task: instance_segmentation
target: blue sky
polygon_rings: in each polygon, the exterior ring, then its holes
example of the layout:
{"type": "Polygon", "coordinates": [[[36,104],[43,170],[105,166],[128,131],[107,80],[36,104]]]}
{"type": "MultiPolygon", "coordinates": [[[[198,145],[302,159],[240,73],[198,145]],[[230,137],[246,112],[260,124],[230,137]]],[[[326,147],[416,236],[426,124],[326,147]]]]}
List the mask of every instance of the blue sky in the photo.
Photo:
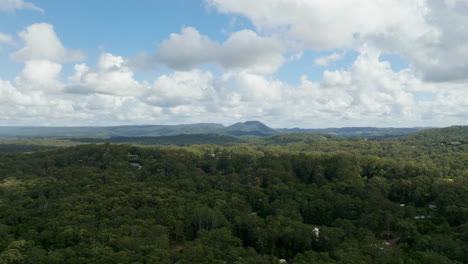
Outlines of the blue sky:
{"type": "Polygon", "coordinates": [[[216,122],[225,124],[254,119],[275,127],[410,126],[445,126],[466,123],[468,115],[467,102],[468,56],[468,29],[452,25],[468,22],[468,17],[459,14],[468,4],[463,0],[446,1],[444,5],[436,1],[392,0],[378,4],[372,1],[347,0],[342,2],[289,0],[259,1],[233,0],[162,0],[120,1],[0,0],[0,125],[71,125],[177,124],[181,123],[216,122]],[[442,19],[451,14],[452,20],[442,19]]]}
{"type": "MultiPolygon", "coordinates": [[[[203,29],[204,33],[210,35],[213,39],[222,40],[226,37],[221,30],[226,29],[232,29],[230,24],[231,18],[213,11],[208,10],[205,3],[201,1],[185,0],[173,0],[141,1],[137,4],[131,0],[113,1],[111,6],[108,1],[93,1],[89,0],[77,1],[70,1],[53,0],[49,1],[37,1],[37,5],[44,9],[44,13],[31,10],[16,10],[3,13],[0,17],[1,32],[14,35],[19,31],[34,23],[48,23],[54,26],[55,31],[59,36],[62,42],[67,48],[85,51],[90,63],[95,63],[101,52],[110,52],[126,57],[130,57],[140,52],[154,52],[159,42],[167,37],[170,33],[177,32],[184,26],[192,26],[203,29]]],[[[12,60],[8,60],[9,53],[2,51],[2,64],[11,64],[12,60]]],[[[11,78],[22,68],[21,63],[16,62],[16,69],[9,74],[11,78]]],[[[16,47],[10,47],[9,51],[14,51],[16,47]]],[[[243,21],[244,25],[249,25],[248,21],[243,21]]]]}

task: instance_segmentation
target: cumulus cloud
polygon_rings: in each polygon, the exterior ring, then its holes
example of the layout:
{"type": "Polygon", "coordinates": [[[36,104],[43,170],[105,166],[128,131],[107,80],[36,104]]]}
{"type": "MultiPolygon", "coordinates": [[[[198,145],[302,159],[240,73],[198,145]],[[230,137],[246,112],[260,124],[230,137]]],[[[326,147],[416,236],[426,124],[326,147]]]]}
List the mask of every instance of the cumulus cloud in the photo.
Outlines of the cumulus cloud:
{"type": "Polygon", "coordinates": [[[381,60],[380,51],[371,48],[364,49],[348,70],[324,71],[321,81],[310,81],[306,76],[302,77],[300,85],[292,86],[273,77],[267,77],[257,73],[247,72],[230,72],[217,76],[207,72],[196,70],[171,74],[162,76],[155,81],[150,93],[142,97],[145,102],[162,108],[162,114],[191,118],[200,121],[209,121],[220,120],[224,123],[247,119],[261,119],[272,125],[283,126],[300,124],[304,127],[349,126],[357,125],[368,126],[419,126],[439,124],[448,125],[462,122],[461,116],[466,116],[466,104],[463,99],[468,95],[461,84],[444,84],[443,88],[449,88],[450,92],[441,92],[442,84],[423,82],[412,69],[394,71],[389,63],[381,60]],[[421,93],[430,94],[425,98],[420,96],[421,93]],[[435,115],[432,109],[438,109],[435,115]],[[432,118],[427,119],[430,113],[432,118]]]}
{"type": "Polygon", "coordinates": [[[5,12],[10,12],[16,10],[24,9],[28,9],[36,11],[43,13],[44,11],[43,9],[38,7],[32,3],[24,1],[25,0],[4,0],[0,1],[0,11],[5,12]]]}
{"type": "Polygon", "coordinates": [[[181,34],[174,33],[170,35],[169,39],[162,42],[156,54],[156,57],[158,61],[172,68],[180,70],[188,70],[198,65],[213,62],[218,55],[220,47],[219,44],[213,41],[208,37],[200,34],[195,28],[189,27],[183,27],[181,34]]]}
{"type": "Polygon", "coordinates": [[[317,49],[328,49],[346,47],[350,46],[355,39],[356,34],[366,34],[393,28],[400,29],[403,24],[411,20],[412,24],[419,23],[418,19],[425,14],[425,9],[419,9],[422,2],[418,0],[412,1],[398,0],[392,1],[354,0],[334,1],[276,0],[272,1],[266,0],[253,1],[241,0],[207,0],[208,3],[224,13],[235,13],[243,15],[250,19],[259,30],[271,30],[278,29],[285,30],[292,37],[302,41],[306,47],[317,49]],[[408,15],[413,15],[413,17],[404,17],[408,15]]]}
{"type": "Polygon", "coordinates": [[[287,88],[283,83],[277,80],[267,78],[263,76],[256,74],[241,72],[234,76],[236,82],[236,86],[242,99],[248,102],[257,103],[263,105],[264,103],[269,104],[274,104],[281,103],[282,100],[287,97],[283,93],[287,88]]]}
{"type": "Polygon", "coordinates": [[[125,60],[120,56],[115,56],[109,53],[103,53],[99,58],[95,68],[93,70],[85,64],[78,64],[74,66],[74,75],[69,78],[71,83],[66,87],[66,91],[70,93],[99,93],[113,95],[135,95],[141,93],[144,86],[134,79],[132,70],[125,65],[125,60]]]}
{"type": "Polygon", "coordinates": [[[45,23],[37,23],[29,26],[23,31],[19,33],[20,38],[22,39],[25,45],[23,48],[11,55],[13,59],[21,61],[38,60],[48,60],[56,62],[63,62],[83,60],[85,57],[83,53],[79,51],[68,50],[65,48],[56,34],[52,25],[45,23]]]}
{"type": "Polygon", "coordinates": [[[151,106],[132,96],[124,96],[98,93],[80,94],[72,94],[52,92],[45,90],[24,90],[18,85],[16,86],[8,81],[0,80],[0,122],[5,125],[53,125],[57,126],[70,125],[109,125],[135,123],[151,123],[158,119],[158,115],[161,111],[160,107],[151,106]]]}
{"type": "Polygon", "coordinates": [[[412,47],[407,45],[400,44],[392,48],[398,51],[411,61],[415,69],[421,72],[422,76],[426,79],[432,81],[443,81],[466,80],[468,77],[468,28],[462,25],[468,24],[468,2],[464,0],[443,1],[428,0],[428,8],[431,10],[426,19],[436,33],[427,35],[427,34],[422,35],[412,47]]]}
{"type": "Polygon", "coordinates": [[[79,116],[79,113],[75,113],[69,109],[65,112],[66,108],[70,106],[70,102],[60,98],[55,94],[40,90],[28,89],[23,91],[8,81],[4,81],[0,79],[0,94],[2,95],[0,98],[0,122],[5,125],[44,125],[51,124],[60,125],[60,122],[65,123],[68,118],[73,115],[79,116]]]}
{"type": "Polygon", "coordinates": [[[36,90],[47,91],[57,91],[62,89],[62,84],[58,80],[59,75],[62,69],[62,65],[50,61],[44,60],[31,60],[26,62],[23,70],[20,75],[16,78],[16,82],[19,88],[23,91],[32,91],[36,90]]]}
{"type": "Polygon", "coordinates": [[[144,101],[154,105],[165,107],[172,107],[190,104],[194,101],[200,102],[204,102],[212,98],[213,90],[213,86],[211,83],[214,78],[211,73],[198,70],[192,70],[194,71],[176,72],[170,75],[162,75],[156,79],[152,87],[143,98],[144,101]]]}
{"type": "MultiPolygon", "coordinates": [[[[218,122],[229,124],[242,120],[259,119],[272,126],[281,127],[293,126],[310,127],[351,126],[417,126],[461,124],[466,120],[468,106],[465,99],[468,95],[464,83],[430,83],[420,80],[412,69],[394,71],[388,62],[381,61],[379,52],[372,49],[362,50],[358,58],[347,70],[325,71],[321,81],[312,81],[304,75],[298,85],[290,85],[275,78],[252,72],[229,72],[218,75],[202,70],[181,71],[159,76],[152,84],[133,80],[131,70],[124,67],[126,59],[110,54],[102,54],[96,66],[91,68],[83,64],[76,64],[74,73],[67,82],[67,89],[82,89],[60,93],[43,89],[24,89],[23,85],[33,85],[33,82],[17,82],[16,86],[7,81],[0,81],[0,114],[3,124],[18,122],[30,124],[81,125],[91,125],[167,123],[218,122]]],[[[46,62],[36,63],[25,68],[19,78],[35,79],[34,69],[46,62]]],[[[52,80],[57,76],[58,69],[52,70],[54,66],[50,65],[50,72],[39,76],[50,76],[41,82],[52,80]]]]}
{"type": "Polygon", "coordinates": [[[325,71],[322,86],[327,87],[336,87],[347,91],[353,98],[353,105],[367,107],[371,109],[379,105],[378,109],[386,109],[379,114],[385,114],[392,113],[396,114],[404,112],[405,107],[410,106],[414,103],[411,94],[408,90],[407,84],[408,80],[415,78],[412,72],[408,70],[398,72],[394,72],[388,62],[379,60],[380,53],[374,50],[369,50],[362,53],[353,64],[349,71],[335,71],[333,72],[325,71]]]}
{"type": "Polygon", "coordinates": [[[284,49],[281,43],[277,39],[266,37],[260,37],[254,31],[248,30],[244,30],[232,33],[227,40],[222,44],[219,62],[224,68],[231,69],[245,69],[260,73],[270,73],[274,72],[283,64],[284,60],[282,53],[284,49]]]}
{"type": "Polygon", "coordinates": [[[0,107],[0,111],[4,111],[8,108],[15,106],[19,106],[30,105],[38,101],[33,94],[25,94],[20,91],[16,88],[8,81],[4,81],[0,79],[0,92],[2,95],[0,98],[1,105],[4,107],[0,107]]]}
{"type": "MultiPolygon", "coordinates": [[[[274,0],[276,1],[260,0],[255,2],[243,0],[238,1],[230,0],[206,0],[207,3],[223,13],[232,13],[242,15],[250,19],[259,31],[268,31],[279,32],[301,43],[303,48],[318,50],[328,50],[352,47],[355,43],[364,33],[379,29],[394,16],[383,14],[394,9],[387,9],[392,3],[386,4],[381,1],[356,0],[332,1],[274,0]]],[[[393,21],[399,21],[396,16],[393,21]]],[[[387,26],[392,27],[391,22],[387,26]]]]}
{"type": "Polygon", "coordinates": [[[208,36],[202,35],[195,28],[189,27],[183,27],[181,34],[171,34],[168,40],[162,42],[156,54],[156,60],[161,63],[178,70],[189,70],[199,65],[211,63],[219,65],[226,69],[239,69],[262,73],[270,73],[274,72],[281,66],[284,61],[282,54],[284,48],[278,40],[268,37],[262,37],[253,31],[249,30],[242,30],[231,34],[227,40],[221,44],[211,40],[208,36]]]}
{"type": "Polygon", "coordinates": [[[250,19],[259,31],[285,33],[287,38],[295,39],[306,49],[321,50],[352,49],[367,45],[373,46],[384,52],[399,54],[410,62],[411,66],[424,78],[431,81],[447,81],[468,79],[468,27],[464,26],[468,23],[468,2],[464,0],[396,0],[392,1],[378,0],[309,1],[301,0],[260,0],[256,1],[240,0],[205,0],[208,4],[223,13],[230,13],[242,15],[250,19]]]}
{"type": "MultiPolygon", "coordinates": [[[[244,120],[259,119],[274,127],[298,126],[305,127],[356,126],[420,126],[447,125],[465,123],[468,113],[466,82],[430,82],[420,78],[421,67],[412,67],[398,71],[393,70],[390,63],[382,60],[382,46],[377,46],[377,38],[361,44],[365,36],[360,36],[356,47],[360,56],[345,69],[333,70],[325,69],[320,80],[303,76],[297,85],[288,84],[274,76],[264,74],[274,72],[283,62],[284,46],[275,38],[263,37],[250,30],[243,30],[232,33],[222,44],[200,34],[195,28],[184,28],[180,34],[173,34],[158,50],[156,59],[179,70],[157,76],[147,82],[134,77],[132,59],[109,53],[102,53],[95,65],[75,64],[72,76],[63,76],[66,72],[60,63],[69,60],[71,52],[64,47],[49,24],[34,24],[19,35],[26,43],[25,47],[12,56],[25,62],[24,70],[11,82],[0,79],[0,123],[8,125],[107,125],[126,124],[216,122],[228,124],[244,120]],[[222,74],[194,68],[205,63],[214,63],[226,69],[222,74]],[[184,58],[176,52],[176,48],[189,58],[184,58]],[[210,50],[205,49],[205,45],[211,46],[210,50]]],[[[331,53],[315,63],[325,65],[341,58],[339,53],[331,53]]],[[[455,1],[447,1],[447,8],[457,8],[459,3],[455,1]]]]}

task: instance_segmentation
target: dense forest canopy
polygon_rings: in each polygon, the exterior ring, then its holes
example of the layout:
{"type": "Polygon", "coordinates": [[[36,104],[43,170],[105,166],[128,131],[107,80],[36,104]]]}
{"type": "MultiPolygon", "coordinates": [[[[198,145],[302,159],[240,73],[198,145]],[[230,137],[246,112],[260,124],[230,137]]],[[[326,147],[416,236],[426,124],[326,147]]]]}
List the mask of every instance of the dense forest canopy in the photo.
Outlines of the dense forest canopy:
{"type": "Polygon", "coordinates": [[[282,134],[223,145],[204,144],[181,147],[171,146],[137,146],[111,143],[85,144],[52,150],[23,153],[0,153],[0,263],[279,263],[281,259],[291,263],[468,263],[468,160],[466,127],[453,127],[442,130],[431,130],[392,140],[350,140],[315,134],[282,134]]]}

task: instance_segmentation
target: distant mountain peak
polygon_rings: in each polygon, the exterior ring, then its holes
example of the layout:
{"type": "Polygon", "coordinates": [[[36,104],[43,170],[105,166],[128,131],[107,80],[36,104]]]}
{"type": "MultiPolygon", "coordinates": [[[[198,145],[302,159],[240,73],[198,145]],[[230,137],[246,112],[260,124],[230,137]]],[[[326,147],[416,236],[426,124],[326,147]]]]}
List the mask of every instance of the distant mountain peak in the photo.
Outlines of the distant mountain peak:
{"type": "Polygon", "coordinates": [[[240,122],[227,127],[226,132],[231,135],[238,136],[263,136],[272,135],[277,133],[277,131],[267,126],[261,122],[259,121],[247,121],[245,122],[240,122]]]}
{"type": "Polygon", "coordinates": [[[261,122],[259,121],[254,120],[252,121],[245,121],[244,124],[249,125],[262,125],[267,126],[265,125],[261,122]]]}

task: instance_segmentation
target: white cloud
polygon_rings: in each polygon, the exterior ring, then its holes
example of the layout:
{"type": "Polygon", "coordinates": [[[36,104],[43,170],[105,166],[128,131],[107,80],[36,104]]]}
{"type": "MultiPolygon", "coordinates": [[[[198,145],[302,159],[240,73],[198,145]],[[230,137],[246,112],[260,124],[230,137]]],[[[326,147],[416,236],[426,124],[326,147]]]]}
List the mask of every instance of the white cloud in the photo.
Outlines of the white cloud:
{"type": "Polygon", "coordinates": [[[82,96],[82,100],[74,102],[74,106],[81,111],[94,111],[99,113],[108,115],[115,111],[120,107],[124,105],[127,98],[126,97],[104,94],[93,93],[82,96]]]}
{"type": "Polygon", "coordinates": [[[44,11],[43,9],[38,7],[32,3],[24,1],[25,0],[1,0],[0,3],[0,11],[5,12],[10,12],[16,10],[24,9],[28,9],[36,11],[43,13],[44,11]]]}
{"type": "Polygon", "coordinates": [[[206,0],[209,4],[216,7],[222,13],[235,13],[243,15],[250,19],[259,30],[274,30],[278,29],[285,30],[291,37],[303,41],[306,46],[313,49],[329,49],[347,47],[353,43],[356,34],[366,34],[394,28],[398,30],[400,26],[409,21],[416,22],[425,13],[425,9],[420,9],[422,1],[416,0],[412,1],[400,0],[390,1],[376,0],[354,0],[332,1],[320,0],[316,1],[298,0],[261,0],[255,1],[239,0],[206,0]],[[410,14],[414,17],[404,17],[410,14]]]}
{"type": "Polygon", "coordinates": [[[157,61],[177,70],[189,70],[199,65],[211,63],[217,64],[226,69],[238,69],[247,70],[260,73],[271,73],[277,70],[281,66],[284,61],[282,53],[284,49],[281,43],[277,40],[272,38],[259,36],[254,31],[248,30],[242,30],[231,34],[227,40],[221,44],[211,40],[208,36],[202,35],[194,28],[190,27],[183,27],[181,34],[171,34],[169,39],[162,42],[156,54],[157,61]]]}
{"type": "Polygon", "coordinates": [[[115,56],[109,53],[103,53],[99,58],[95,69],[90,68],[84,64],[78,64],[74,66],[75,71],[74,75],[70,77],[70,83],[65,90],[70,93],[99,93],[113,95],[136,95],[142,93],[143,85],[134,79],[132,71],[125,64],[125,60],[120,56],[115,56]]]}
{"type": "Polygon", "coordinates": [[[16,78],[16,82],[19,88],[23,91],[32,91],[36,90],[47,91],[57,91],[62,89],[62,85],[58,80],[59,75],[62,69],[61,65],[50,61],[44,60],[30,60],[25,63],[25,66],[21,74],[16,78]]]}
{"type": "Polygon", "coordinates": [[[40,101],[35,93],[31,93],[25,94],[20,91],[13,86],[9,81],[4,81],[0,79],[0,94],[2,94],[0,100],[2,107],[0,107],[0,111],[4,111],[12,107],[19,106],[29,105],[34,104],[40,101]]]}
{"type": "Polygon", "coordinates": [[[211,83],[214,78],[212,74],[208,72],[204,72],[197,70],[187,72],[176,72],[168,76],[164,74],[156,79],[152,87],[143,98],[144,101],[154,105],[166,107],[172,107],[190,104],[195,101],[197,102],[209,100],[213,92],[213,86],[211,83]]]}
{"type": "MultiPolygon", "coordinates": [[[[418,126],[459,124],[464,122],[462,118],[456,116],[467,112],[468,106],[461,100],[453,100],[447,98],[465,98],[468,94],[462,86],[450,83],[436,84],[420,81],[415,71],[407,70],[396,72],[391,69],[389,63],[379,60],[380,54],[374,50],[364,50],[348,71],[325,71],[321,82],[311,82],[304,77],[296,95],[297,107],[301,107],[302,119],[312,118],[317,122],[331,121],[328,126],[360,125],[365,126],[418,126]],[[432,112],[432,108],[437,108],[438,115],[429,120],[424,120],[423,116],[427,112],[432,112]],[[419,91],[424,91],[431,96],[425,99],[419,98],[419,91]],[[450,90],[449,93],[439,93],[445,89],[450,90]],[[448,119],[443,120],[442,115],[448,119]]],[[[299,113],[299,108],[293,111],[299,113]]]]}
{"type": "MultiPolygon", "coordinates": [[[[314,81],[303,75],[298,86],[283,82],[273,75],[264,75],[278,69],[283,62],[284,48],[276,38],[262,37],[250,30],[241,30],[230,35],[224,43],[219,44],[202,35],[192,28],[183,28],[182,33],[171,36],[158,52],[165,51],[167,63],[184,70],[160,75],[149,81],[137,80],[133,73],[131,59],[108,53],[102,53],[95,65],[75,64],[72,76],[63,76],[61,63],[70,58],[70,51],[65,49],[49,24],[35,24],[20,34],[27,45],[14,55],[25,61],[25,67],[13,82],[0,80],[0,123],[7,125],[97,125],[214,122],[228,124],[244,120],[258,119],[276,127],[298,126],[305,127],[356,126],[426,126],[460,124],[466,123],[468,112],[466,82],[429,82],[420,78],[420,68],[410,68],[399,71],[393,70],[389,62],[381,60],[381,48],[365,43],[359,46],[359,57],[347,68],[334,71],[324,70],[321,81],[314,81]],[[200,69],[185,70],[206,63],[214,63],[227,70],[220,74],[200,69]],[[190,57],[186,61],[176,53],[173,47],[182,48],[184,54],[190,57]],[[203,45],[213,46],[209,53],[203,45]],[[193,41],[194,48],[189,51],[191,44],[184,41],[193,41]]],[[[326,56],[320,64],[328,64],[340,57],[338,53],[326,56]]],[[[458,2],[454,2],[452,9],[457,7],[458,2]]]]}
{"type": "Polygon", "coordinates": [[[45,23],[39,23],[37,24],[33,24],[29,26],[23,31],[19,33],[20,38],[24,41],[25,45],[22,49],[12,54],[12,58],[19,61],[38,60],[48,60],[58,62],[76,61],[85,59],[84,53],[77,51],[72,51],[65,48],[56,34],[52,25],[45,23]]]}
{"type": "Polygon", "coordinates": [[[352,0],[334,1],[318,0],[314,1],[302,0],[205,0],[208,4],[223,13],[233,13],[247,17],[260,32],[267,32],[281,35],[285,39],[293,39],[302,44],[304,49],[320,50],[349,49],[358,49],[363,46],[371,46],[388,53],[395,53],[406,59],[418,74],[427,80],[438,81],[466,80],[468,76],[468,27],[464,26],[468,24],[468,2],[464,0],[395,0],[391,1],[383,0],[352,0]]]}
{"type": "MultiPolygon", "coordinates": [[[[467,93],[464,83],[429,83],[420,80],[413,70],[393,71],[388,62],[380,61],[380,52],[371,49],[363,51],[348,70],[325,71],[321,81],[312,81],[304,76],[298,86],[289,85],[275,78],[249,72],[235,71],[217,75],[207,71],[196,70],[177,72],[160,76],[151,84],[136,81],[131,77],[133,73],[125,65],[126,58],[109,54],[102,54],[95,69],[79,63],[75,68],[75,72],[66,83],[68,89],[81,89],[81,93],[62,93],[45,89],[36,89],[33,81],[17,82],[16,87],[8,81],[0,81],[0,118],[3,124],[105,125],[126,124],[216,122],[228,124],[243,120],[259,119],[272,126],[279,127],[297,126],[306,127],[357,126],[417,126],[463,124],[468,114],[467,93]],[[26,89],[27,84],[35,89],[26,89]]],[[[23,80],[36,78],[38,83],[56,79],[59,71],[53,63],[41,61],[28,65],[19,77],[23,80]],[[51,70],[43,74],[33,71],[41,65],[51,70]]]]}
{"type": "Polygon", "coordinates": [[[271,38],[258,36],[254,31],[248,30],[243,30],[231,34],[227,40],[223,43],[219,62],[224,68],[231,69],[241,69],[259,73],[273,73],[283,64],[284,60],[282,53],[284,49],[282,45],[278,40],[271,38]]]}
{"type": "Polygon", "coordinates": [[[284,99],[283,94],[283,89],[287,89],[284,84],[279,81],[266,78],[260,75],[250,73],[242,72],[235,75],[236,86],[242,96],[242,100],[263,105],[264,104],[273,104],[280,103],[284,99]]]}
{"type": "Polygon", "coordinates": [[[249,72],[229,72],[217,77],[207,72],[196,70],[188,72],[178,72],[158,78],[149,94],[142,97],[145,102],[162,107],[162,115],[171,115],[177,120],[196,120],[196,122],[222,122],[228,124],[239,120],[260,119],[273,126],[289,126],[316,127],[339,126],[409,126],[446,125],[463,123],[462,116],[466,116],[466,104],[461,98],[465,98],[467,94],[462,85],[443,84],[451,89],[451,93],[437,93],[441,88],[441,84],[427,83],[419,80],[414,71],[406,70],[395,72],[387,61],[380,61],[380,53],[372,48],[362,50],[361,54],[348,70],[324,71],[322,82],[314,82],[303,76],[300,86],[292,86],[273,78],[249,72]],[[425,120],[432,108],[437,108],[440,114],[433,115],[432,119],[425,120]],[[426,99],[417,98],[421,91],[431,95],[426,99]]]}
{"type": "Polygon", "coordinates": [[[200,34],[195,28],[189,27],[183,27],[181,34],[174,33],[170,35],[169,39],[162,42],[156,54],[156,57],[158,61],[172,68],[180,70],[188,70],[196,66],[214,61],[218,55],[220,48],[219,44],[213,41],[208,37],[200,34]]]}
{"type": "Polygon", "coordinates": [[[422,35],[420,39],[415,39],[414,44],[405,45],[401,44],[395,48],[405,57],[409,59],[415,69],[419,71],[425,79],[433,81],[444,81],[467,80],[468,76],[468,27],[464,26],[468,23],[468,2],[464,0],[452,1],[453,5],[444,5],[442,1],[428,0],[428,8],[432,11],[427,15],[426,20],[436,33],[434,38],[433,33],[422,35]]]}
{"type": "Polygon", "coordinates": [[[329,66],[330,64],[343,58],[343,54],[335,53],[330,54],[330,55],[318,58],[314,60],[314,64],[318,66],[329,66]]]}
{"type": "Polygon", "coordinates": [[[102,53],[100,56],[96,66],[97,66],[97,69],[105,71],[106,70],[111,70],[121,68],[124,63],[124,59],[120,56],[115,56],[109,53],[102,53]]]}

